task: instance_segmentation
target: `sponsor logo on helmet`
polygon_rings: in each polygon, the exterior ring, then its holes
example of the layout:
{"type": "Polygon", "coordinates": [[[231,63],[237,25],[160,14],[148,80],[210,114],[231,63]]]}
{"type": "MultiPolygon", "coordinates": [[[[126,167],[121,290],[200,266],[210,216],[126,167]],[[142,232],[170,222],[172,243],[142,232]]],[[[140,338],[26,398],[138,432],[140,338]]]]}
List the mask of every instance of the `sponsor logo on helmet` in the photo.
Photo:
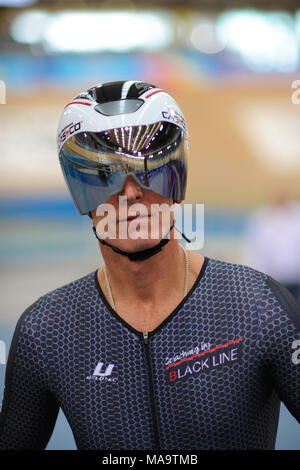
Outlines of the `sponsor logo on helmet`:
{"type": "Polygon", "coordinates": [[[172,121],[179,126],[183,127],[186,132],[186,125],[184,117],[177,112],[177,111],[172,108],[170,108],[166,111],[162,111],[162,115],[164,119],[170,120],[172,121]]]}
{"type": "Polygon", "coordinates": [[[138,93],[138,97],[139,96],[149,90],[156,88],[155,86],[148,83],[142,82],[136,82],[134,85],[138,93]]]}
{"type": "Polygon", "coordinates": [[[65,140],[76,132],[78,132],[81,128],[82,121],[80,121],[74,124],[73,122],[67,125],[58,135],[57,140],[59,144],[65,142],[65,140]]]}

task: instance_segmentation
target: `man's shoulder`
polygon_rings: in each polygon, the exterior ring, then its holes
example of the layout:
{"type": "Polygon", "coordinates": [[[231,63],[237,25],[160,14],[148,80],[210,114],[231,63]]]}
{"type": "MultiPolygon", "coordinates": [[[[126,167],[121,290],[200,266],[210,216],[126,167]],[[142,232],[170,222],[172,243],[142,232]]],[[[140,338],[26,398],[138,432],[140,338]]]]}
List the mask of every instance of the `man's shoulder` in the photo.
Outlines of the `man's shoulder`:
{"type": "Polygon", "coordinates": [[[266,282],[269,276],[265,273],[258,270],[247,265],[234,262],[226,261],[215,258],[208,258],[208,263],[211,275],[217,282],[222,282],[222,281],[231,283],[233,285],[245,287],[245,285],[253,284],[257,284],[261,286],[265,285],[266,282]]]}
{"type": "Polygon", "coordinates": [[[95,279],[96,271],[93,271],[81,277],[60,286],[48,292],[40,297],[40,299],[47,300],[61,300],[70,301],[74,296],[76,297],[85,298],[90,291],[95,291],[96,285],[95,279]]]}
{"type": "Polygon", "coordinates": [[[229,296],[233,295],[243,303],[251,303],[256,306],[259,316],[269,322],[274,321],[274,323],[281,321],[285,322],[289,318],[300,332],[300,305],[298,301],[284,285],[268,274],[246,265],[228,262],[215,259],[209,259],[212,279],[216,284],[216,289],[229,296]]]}
{"type": "Polygon", "coordinates": [[[208,281],[215,296],[221,298],[226,302],[234,302],[242,308],[242,311],[246,311],[250,308],[256,311],[260,302],[262,297],[268,288],[268,280],[269,276],[265,273],[251,267],[247,265],[234,262],[226,261],[214,258],[210,258],[207,265],[208,273],[208,281]]]}
{"type": "Polygon", "coordinates": [[[54,289],[41,296],[22,313],[18,321],[17,328],[22,328],[27,331],[34,333],[51,323],[64,321],[67,316],[70,319],[83,310],[84,303],[90,303],[97,294],[96,281],[96,270],[88,274],[54,289]]]}

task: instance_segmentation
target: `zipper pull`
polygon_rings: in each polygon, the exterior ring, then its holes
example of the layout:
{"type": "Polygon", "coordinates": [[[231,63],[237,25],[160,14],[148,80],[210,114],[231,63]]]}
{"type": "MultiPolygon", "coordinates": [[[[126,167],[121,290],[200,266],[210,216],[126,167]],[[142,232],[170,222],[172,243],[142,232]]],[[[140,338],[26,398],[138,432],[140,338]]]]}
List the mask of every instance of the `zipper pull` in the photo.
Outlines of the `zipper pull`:
{"type": "Polygon", "coordinates": [[[148,332],[144,332],[143,335],[144,340],[145,344],[148,344],[148,332]]]}

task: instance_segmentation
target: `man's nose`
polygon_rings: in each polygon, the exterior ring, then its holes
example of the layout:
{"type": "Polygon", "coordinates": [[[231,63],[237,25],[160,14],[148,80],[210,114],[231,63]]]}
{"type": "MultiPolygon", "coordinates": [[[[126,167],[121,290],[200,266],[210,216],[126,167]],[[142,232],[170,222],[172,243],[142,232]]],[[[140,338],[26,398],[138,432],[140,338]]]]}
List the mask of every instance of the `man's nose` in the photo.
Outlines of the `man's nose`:
{"type": "Polygon", "coordinates": [[[134,179],[132,176],[128,176],[125,182],[121,195],[127,197],[128,201],[132,201],[143,198],[142,197],[142,193],[143,195],[142,189],[134,179]]]}

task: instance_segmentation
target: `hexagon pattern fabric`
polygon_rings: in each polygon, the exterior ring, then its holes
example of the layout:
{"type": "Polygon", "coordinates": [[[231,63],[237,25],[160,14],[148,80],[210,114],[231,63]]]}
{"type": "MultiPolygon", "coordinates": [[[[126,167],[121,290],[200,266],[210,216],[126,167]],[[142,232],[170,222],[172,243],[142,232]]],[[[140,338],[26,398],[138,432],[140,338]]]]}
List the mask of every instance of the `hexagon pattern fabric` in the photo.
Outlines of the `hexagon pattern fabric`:
{"type": "Polygon", "coordinates": [[[6,374],[5,389],[0,422],[0,449],[44,449],[53,431],[59,407],[63,410],[73,432],[78,449],[127,450],[274,449],[278,422],[280,399],[300,423],[300,305],[285,288],[267,275],[248,267],[205,257],[205,262],[194,285],[185,298],[161,325],[150,333],[147,345],[142,334],[129,325],[110,307],[98,283],[96,271],[57,289],[41,297],[23,313],[17,325],[11,346],[6,374]]]}

